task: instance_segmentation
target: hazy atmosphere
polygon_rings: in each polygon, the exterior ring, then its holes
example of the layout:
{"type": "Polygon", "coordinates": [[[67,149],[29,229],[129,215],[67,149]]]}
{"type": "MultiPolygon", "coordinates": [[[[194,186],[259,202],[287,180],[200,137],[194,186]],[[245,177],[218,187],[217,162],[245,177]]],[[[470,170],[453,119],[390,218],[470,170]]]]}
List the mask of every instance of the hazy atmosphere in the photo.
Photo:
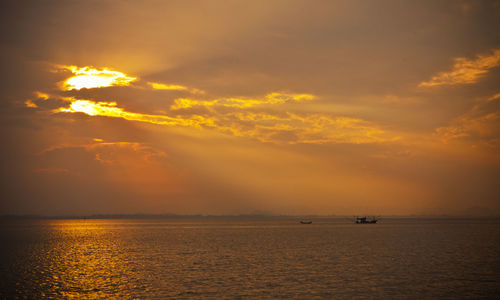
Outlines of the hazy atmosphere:
{"type": "Polygon", "coordinates": [[[251,213],[344,215],[363,214],[384,215],[437,214],[460,215],[500,215],[500,2],[496,1],[41,1],[37,2],[1,1],[0,158],[1,167],[0,214],[81,215],[151,213],[204,214],[246,214],[251,213]]]}

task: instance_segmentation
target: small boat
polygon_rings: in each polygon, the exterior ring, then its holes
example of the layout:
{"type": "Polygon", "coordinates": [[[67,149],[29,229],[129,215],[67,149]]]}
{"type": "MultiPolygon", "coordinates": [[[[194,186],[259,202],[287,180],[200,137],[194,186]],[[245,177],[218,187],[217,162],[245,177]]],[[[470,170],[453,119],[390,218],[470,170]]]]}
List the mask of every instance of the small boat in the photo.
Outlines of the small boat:
{"type": "Polygon", "coordinates": [[[312,224],[312,221],[300,221],[300,224],[312,224]]]}
{"type": "Polygon", "coordinates": [[[374,217],[370,220],[368,220],[366,216],[364,217],[356,217],[356,219],[355,223],[358,224],[376,224],[378,220],[374,217]]]}

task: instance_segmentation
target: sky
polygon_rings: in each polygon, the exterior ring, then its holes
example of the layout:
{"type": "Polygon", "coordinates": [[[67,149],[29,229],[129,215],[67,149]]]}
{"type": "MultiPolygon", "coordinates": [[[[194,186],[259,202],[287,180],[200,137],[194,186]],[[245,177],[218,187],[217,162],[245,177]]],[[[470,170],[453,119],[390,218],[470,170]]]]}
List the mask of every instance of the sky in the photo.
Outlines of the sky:
{"type": "Polygon", "coordinates": [[[500,2],[496,1],[185,1],[1,1],[0,137],[1,189],[0,214],[80,215],[150,213],[204,214],[377,215],[500,215],[500,2]]]}

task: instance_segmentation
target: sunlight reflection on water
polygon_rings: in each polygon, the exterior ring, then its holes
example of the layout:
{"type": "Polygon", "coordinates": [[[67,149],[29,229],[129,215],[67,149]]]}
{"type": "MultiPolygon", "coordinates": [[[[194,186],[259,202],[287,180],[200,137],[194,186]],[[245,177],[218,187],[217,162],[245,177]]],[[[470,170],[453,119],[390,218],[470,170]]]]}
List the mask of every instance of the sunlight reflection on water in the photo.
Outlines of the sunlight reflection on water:
{"type": "Polygon", "coordinates": [[[298,298],[409,297],[423,298],[428,297],[486,297],[500,294],[498,272],[499,266],[500,226],[498,221],[456,220],[387,220],[377,225],[358,225],[338,220],[318,219],[311,225],[301,225],[291,219],[272,219],[268,220],[73,220],[3,221],[1,235],[4,244],[0,266],[2,275],[1,298],[23,297],[32,298],[152,298],[173,297],[177,298],[220,297],[298,298]]]}

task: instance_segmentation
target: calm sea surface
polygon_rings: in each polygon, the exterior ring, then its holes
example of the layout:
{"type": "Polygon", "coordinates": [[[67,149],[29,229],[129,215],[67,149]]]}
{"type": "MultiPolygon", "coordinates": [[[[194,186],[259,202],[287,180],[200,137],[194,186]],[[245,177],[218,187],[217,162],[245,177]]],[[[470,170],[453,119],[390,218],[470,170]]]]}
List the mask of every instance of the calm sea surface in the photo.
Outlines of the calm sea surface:
{"type": "Polygon", "coordinates": [[[462,298],[500,298],[500,220],[475,219],[471,220],[385,219],[374,225],[353,224],[347,219],[314,219],[311,225],[298,225],[298,219],[277,219],[261,220],[211,219],[101,220],[0,220],[1,255],[0,260],[0,299],[21,298],[179,298],[324,298],[331,299],[372,298],[393,299],[462,298]]]}

